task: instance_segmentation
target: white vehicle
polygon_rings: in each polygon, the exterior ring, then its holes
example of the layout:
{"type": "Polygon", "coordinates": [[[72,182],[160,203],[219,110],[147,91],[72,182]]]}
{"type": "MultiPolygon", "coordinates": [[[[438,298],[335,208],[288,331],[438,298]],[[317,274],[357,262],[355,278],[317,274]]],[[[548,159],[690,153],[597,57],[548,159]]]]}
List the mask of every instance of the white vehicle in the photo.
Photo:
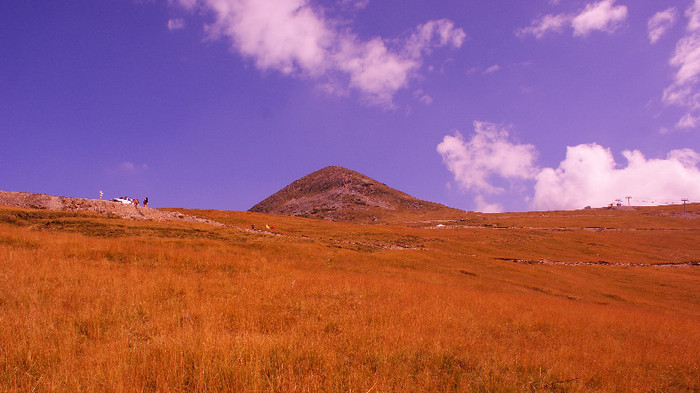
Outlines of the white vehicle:
{"type": "Polygon", "coordinates": [[[116,198],[114,198],[110,201],[124,204],[133,204],[133,199],[125,196],[122,197],[116,198]]]}

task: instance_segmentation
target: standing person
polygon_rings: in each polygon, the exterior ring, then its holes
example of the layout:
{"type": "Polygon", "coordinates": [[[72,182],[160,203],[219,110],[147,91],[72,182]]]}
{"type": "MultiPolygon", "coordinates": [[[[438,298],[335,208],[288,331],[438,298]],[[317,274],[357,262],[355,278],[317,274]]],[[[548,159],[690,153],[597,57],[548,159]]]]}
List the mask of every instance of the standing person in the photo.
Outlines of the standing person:
{"type": "Polygon", "coordinates": [[[139,202],[137,198],[134,198],[133,201],[134,205],[137,207],[139,206],[139,202]]]}
{"type": "Polygon", "coordinates": [[[103,192],[101,189],[99,192],[99,200],[102,200],[103,196],[103,192]]]}
{"type": "Polygon", "coordinates": [[[149,203],[148,197],[145,197],[144,200],[144,207],[148,207],[148,201],[149,203]]]}

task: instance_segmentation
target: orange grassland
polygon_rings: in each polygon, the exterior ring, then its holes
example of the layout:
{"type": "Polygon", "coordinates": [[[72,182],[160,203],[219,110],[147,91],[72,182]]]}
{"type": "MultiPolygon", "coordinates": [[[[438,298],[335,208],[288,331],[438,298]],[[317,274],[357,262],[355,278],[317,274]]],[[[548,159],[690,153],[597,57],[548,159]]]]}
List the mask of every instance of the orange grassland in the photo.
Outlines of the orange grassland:
{"type": "Polygon", "coordinates": [[[242,212],[180,210],[227,224],[221,227],[207,224],[139,222],[84,214],[0,207],[0,391],[105,391],[378,392],[523,391],[614,392],[625,391],[700,391],[700,266],[660,267],[652,264],[700,261],[700,205],[690,205],[686,216],[679,215],[679,206],[629,211],[603,210],[488,215],[471,213],[436,226],[437,222],[409,222],[366,226],[242,212]],[[539,264],[516,263],[512,260],[534,261],[635,263],[648,266],[539,264]],[[271,231],[250,231],[250,224],[275,226],[271,231]]]}

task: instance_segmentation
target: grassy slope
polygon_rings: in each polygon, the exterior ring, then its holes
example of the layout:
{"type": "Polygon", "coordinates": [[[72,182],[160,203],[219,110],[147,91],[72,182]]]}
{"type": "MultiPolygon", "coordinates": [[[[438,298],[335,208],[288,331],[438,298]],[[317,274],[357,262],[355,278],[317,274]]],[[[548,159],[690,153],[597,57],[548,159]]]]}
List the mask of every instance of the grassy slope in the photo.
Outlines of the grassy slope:
{"type": "Polygon", "coordinates": [[[2,390],[39,391],[103,390],[375,391],[511,391],[515,390],[614,391],[697,391],[700,387],[700,268],[522,265],[494,258],[653,263],[700,260],[700,221],[659,214],[659,209],[638,211],[587,211],[491,215],[471,214],[442,228],[423,224],[365,226],[243,212],[185,211],[242,228],[273,226],[272,234],[198,224],[138,222],[71,213],[0,208],[0,384],[2,390]]]}

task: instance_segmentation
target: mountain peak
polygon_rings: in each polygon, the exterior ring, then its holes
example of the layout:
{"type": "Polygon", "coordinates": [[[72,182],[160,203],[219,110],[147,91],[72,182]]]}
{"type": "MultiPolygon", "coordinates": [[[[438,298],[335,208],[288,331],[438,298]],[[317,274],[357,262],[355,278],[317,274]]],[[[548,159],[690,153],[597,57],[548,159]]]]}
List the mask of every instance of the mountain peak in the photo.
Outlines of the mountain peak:
{"type": "Polygon", "coordinates": [[[328,166],[295,181],[251,208],[250,212],[257,212],[326,219],[336,221],[369,222],[384,222],[386,217],[413,213],[434,212],[444,209],[453,213],[457,210],[442,205],[420,200],[400,191],[391,188],[380,182],[358,172],[338,166],[328,166]]]}

